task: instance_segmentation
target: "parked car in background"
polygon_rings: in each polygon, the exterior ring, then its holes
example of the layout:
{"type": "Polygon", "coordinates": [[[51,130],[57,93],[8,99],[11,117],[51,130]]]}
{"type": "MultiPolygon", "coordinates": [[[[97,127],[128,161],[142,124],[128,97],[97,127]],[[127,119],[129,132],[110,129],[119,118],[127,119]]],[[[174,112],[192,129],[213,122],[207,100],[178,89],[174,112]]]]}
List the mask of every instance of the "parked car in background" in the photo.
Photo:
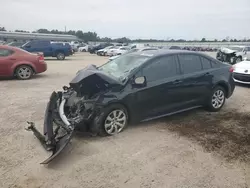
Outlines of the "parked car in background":
{"type": "Polygon", "coordinates": [[[73,55],[74,53],[74,49],[73,51],[72,47],[69,42],[51,42],[51,44],[53,44],[62,46],[66,46],[71,49],[71,54],[69,55],[73,55]]]}
{"type": "Polygon", "coordinates": [[[8,46],[19,47],[20,47],[26,43],[27,42],[11,42],[7,44],[8,46]]]}
{"type": "Polygon", "coordinates": [[[130,48],[125,46],[115,46],[112,48],[107,50],[106,54],[107,56],[111,56],[120,55],[128,51],[129,49],[130,51],[130,48]]]}
{"type": "Polygon", "coordinates": [[[239,62],[234,65],[234,69],[233,76],[235,82],[245,84],[250,84],[250,61],[246,61],[248,60],[240,62],[239,62]]]}
{"type": "Polygon", "coordinates": [[[108,46],[104,48],[97,51],[96,54],[102,56],[106,56],[108,50],[114,48],[114,46],[108,46]]]}
{"type": "Polygon", "coordinates": [[[177,50],[181,50],[182,48],[178,46],[165,46],[161,49],[177,50]]]}
{"type": "Polygon", "coordinates": [[[250,61],[250,47],[246,46],[231,46],[227,47],[222,47],[218,50],[216,55],[217,59],[223,62],[227,62],[233,64],[240,62],[245,59],[249,59],[250,61]]]}
{"type": "Polygon", "coordinates": [[[89,51],[91,54],[95,53],[99,50],[104,48],[108,46],[115,46],[113,44],[109,43],[101,43],[103,44],[99,44],[89,47],[89,51]]]}
{"type": "Polygon", "coordinates": [[[125,53],[131,49],[132,48],[125,46],[121,46],[123,47],[120,47],[112,52],[112,56],[121,55],[125,53]]]}
{"type": "MultiPolygon", "coordinates": [[[[129,50],[122,55],[134,52],[140,52],[154,50],[159,50],[159,48],[153,47],[146,47],[142,48],[134,48],[129,50]]],[[[120,56],[121,55],[115,55],[117,56],[113,56],[109,58],[109,60],[113,60],[120,56]]]]}
{"type": "Polygon", "coordinates": [[[71,41],[70,44],[72,47],[74,51],[76,49],[77,52],[79,47],[80,47],[81,43],[78,41],[71,41]]]}
{"type": "Polygon", "coordinates": [[[16,77],[19,79],[23,80],[30,79],[34,74],[38,74],[46,71],[47,69],[47,65],[44,60],[44,56],[41,54],[30,53],[22,49],[5,45],[1,45],[3,46],[0,46],[0,76],[3,77],[16,77]]]}
{"type": "Polygon", "coordinates": [[[54,42],[39,40],[34,40],[29,42],[28,42],[21,47],[23,49],[30,52],[43,52],[45,58],[46,57],[55,57],[59,60],[64,60],[66,56],[68,56],[72,55],[72,49],[70,46],[66,45],[59,45],[52,43],[54,42]]]}
{"type": "Polygon", "coordinates": [[[82,46],[78,48],[78,51],[81,52],[88,52],[89,46],[88,44],[83,44],[82,46]]]}
{"type": "Polygon", "coordinates": [[[121,47],[119,46],[113,46],[113,47],[107,50],[106,55],[108,56],[112,56],[112,52],[118,49],[119,48],[121,47]]]}

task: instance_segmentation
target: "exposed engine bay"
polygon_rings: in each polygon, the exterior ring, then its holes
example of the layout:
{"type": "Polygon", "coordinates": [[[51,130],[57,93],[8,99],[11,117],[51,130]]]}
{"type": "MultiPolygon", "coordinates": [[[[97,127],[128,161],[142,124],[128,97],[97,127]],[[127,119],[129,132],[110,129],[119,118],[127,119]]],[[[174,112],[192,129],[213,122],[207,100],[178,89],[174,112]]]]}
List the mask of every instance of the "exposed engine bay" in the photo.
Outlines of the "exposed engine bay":
{"type": "Polygon", "coordinates": [[[45,113],[43,134],[38,131],[35,126],[34,122],[28,122],[29,126],[28,126],[27,130],[32,131],[47,151],[52,151],[52,155],[46,160],[40,164],[47,164],[55,158],[66,146],[69,142],[72,137],[74,130],[79,128],[85,131],[95,133],[99,130],[97,126],[91,124],[92,120],[99,116],[100,110],[103,106],[102,102],[103,96],[108,90],[114,86],[120,85],[119,81],[104,73],[98,70],[94,65],[90,65],[84,69],[80,70],[76,75],[74,79],[69,83],[69,87],[64,85],[63,91],[56,92],[54,91],[51,95],[45,113]]]}
{"type": "Polygon", "coordinates": [[[237,51],[229,49],[230,48],[222,48],[218,50],[216,57],[216,59],[223,62],[227,62],[231,64],[235,64],[238,56],[237,55],[237,51]]]}

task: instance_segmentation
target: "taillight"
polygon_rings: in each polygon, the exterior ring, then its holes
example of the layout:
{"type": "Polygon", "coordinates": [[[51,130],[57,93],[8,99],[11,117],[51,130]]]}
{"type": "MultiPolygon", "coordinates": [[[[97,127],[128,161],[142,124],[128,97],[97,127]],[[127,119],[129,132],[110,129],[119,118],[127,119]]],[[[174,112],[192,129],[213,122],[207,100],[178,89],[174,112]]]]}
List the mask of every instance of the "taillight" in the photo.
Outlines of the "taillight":
{"type": "Polygon", "coordinates": [[[44,61],[44,56],[41,56],[41,54],[38,58],[39,63],[43,63],[44,61]]]}
{"type": "Polygon", "coordinates": [[[234,67],[232,65],[229,70],[229,72],[233,73],[232,72],[234,71],[234,67]]]}

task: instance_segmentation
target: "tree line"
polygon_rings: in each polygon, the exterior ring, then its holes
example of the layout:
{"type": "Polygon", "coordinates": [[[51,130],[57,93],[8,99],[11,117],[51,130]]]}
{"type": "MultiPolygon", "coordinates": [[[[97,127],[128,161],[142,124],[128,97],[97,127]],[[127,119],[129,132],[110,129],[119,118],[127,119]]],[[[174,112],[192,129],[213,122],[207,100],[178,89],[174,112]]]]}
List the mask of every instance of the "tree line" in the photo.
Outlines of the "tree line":
{"type": "MultiPolygon", "coordinates": [[[[230,39],[230,37],[226,37],[225,39],[221,40],[213,39],[215,40],[208,40],[205,38],[200,39],[202,40],[197,40],[173,39],[162,40],[152,39],[138,39],[132,40],[126,37],[112,39],[108,37],[101,38],[96,32],[92,32],[88,31],[89,32],[84,32],[81,30],[76,30],[78,31],[73,30],[65,31],[60,31],[56,29],[50,30],[42,28],[35,31],[32,31],[32,33],[36,33],[55,34],[65,34],[77,36],[77,37],[85,42],[94,41],[94,42],[98,41],[103,42],[116,42],[121,43],[140,42],[250,42],[250,39],[247,39],[245,38],[241,40],[235,39],[230,39]]],[[[21,30],[15,30],[15,32],[21,32],[30,33],[29,31],[21,30]]],[[[6,31],[5,27],[0,27],[0,31],[6,31]]]]}

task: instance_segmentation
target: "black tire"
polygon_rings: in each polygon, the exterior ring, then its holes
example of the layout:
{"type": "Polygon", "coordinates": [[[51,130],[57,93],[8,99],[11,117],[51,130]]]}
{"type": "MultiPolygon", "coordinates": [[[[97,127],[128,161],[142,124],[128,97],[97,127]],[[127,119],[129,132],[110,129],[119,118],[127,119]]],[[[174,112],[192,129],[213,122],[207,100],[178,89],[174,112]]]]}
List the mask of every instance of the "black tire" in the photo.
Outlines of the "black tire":
{"type": "Polygon", "coordinates": [[[33,76],[34,72],[32,68],[30,66],[26,65],[22,65],[18,67],[17,67],[15,71],[15,74],[18,79],[23,80],[27,80],[31,78],[33,76]]]}
{"type": "Polygon", "coordinates": [[[86,52],[85,48],[84,50],[83,48],[82,52],[86,52]]]}
{"type": "Polygon", "coordinates": [[[65,58],[65,54],[62,52],[57,52],[56,57],[58,60],[64,60],[65,58]]]}
{"type": "Polygon", "coordinates": [[[111,136],[115,134],[110,134],[106,131],[105,126],[106,119],[112,112],[116,110],[120,110],[120,111],[124,112],[125,116],[125,124],[120,132],[121,132],[127,127],[128,121],[128,113],[126,109],[123,105],[117,104],[113,104],[103,109],[100,113],[100,115],[94,118],[93,123],[90,128],[91,128],[91,132],[97,133],[98,135],[103,136],[111,136]]]}
{"type": "Polygon", "coordinates": [[[236,58],[235,63],[241,62],[242,61],[242,57],[240,56],[236,58]]]}
{"type": "Polygon", "coordinates": [[[226,98],[226,92],[224,88],[220,86],[216,86],[213,90],[210,97],[209,96],[209,100],[207,106],[208,108],[207,109],[212,112],[216,112],[220,110],[224,105],[226,98]],[[219,103],[218,101],[219,101],[221,100],[215,97],[216,93],[220,93],[221,91],[223,94],[223,101],[219,103]],[[213,100],[217,100],[217,105],[218,104],[221,104],[219,105],[217,106],[219,107],[215,107],[216,105],[215,106],[216,101],[213,100]]]}

